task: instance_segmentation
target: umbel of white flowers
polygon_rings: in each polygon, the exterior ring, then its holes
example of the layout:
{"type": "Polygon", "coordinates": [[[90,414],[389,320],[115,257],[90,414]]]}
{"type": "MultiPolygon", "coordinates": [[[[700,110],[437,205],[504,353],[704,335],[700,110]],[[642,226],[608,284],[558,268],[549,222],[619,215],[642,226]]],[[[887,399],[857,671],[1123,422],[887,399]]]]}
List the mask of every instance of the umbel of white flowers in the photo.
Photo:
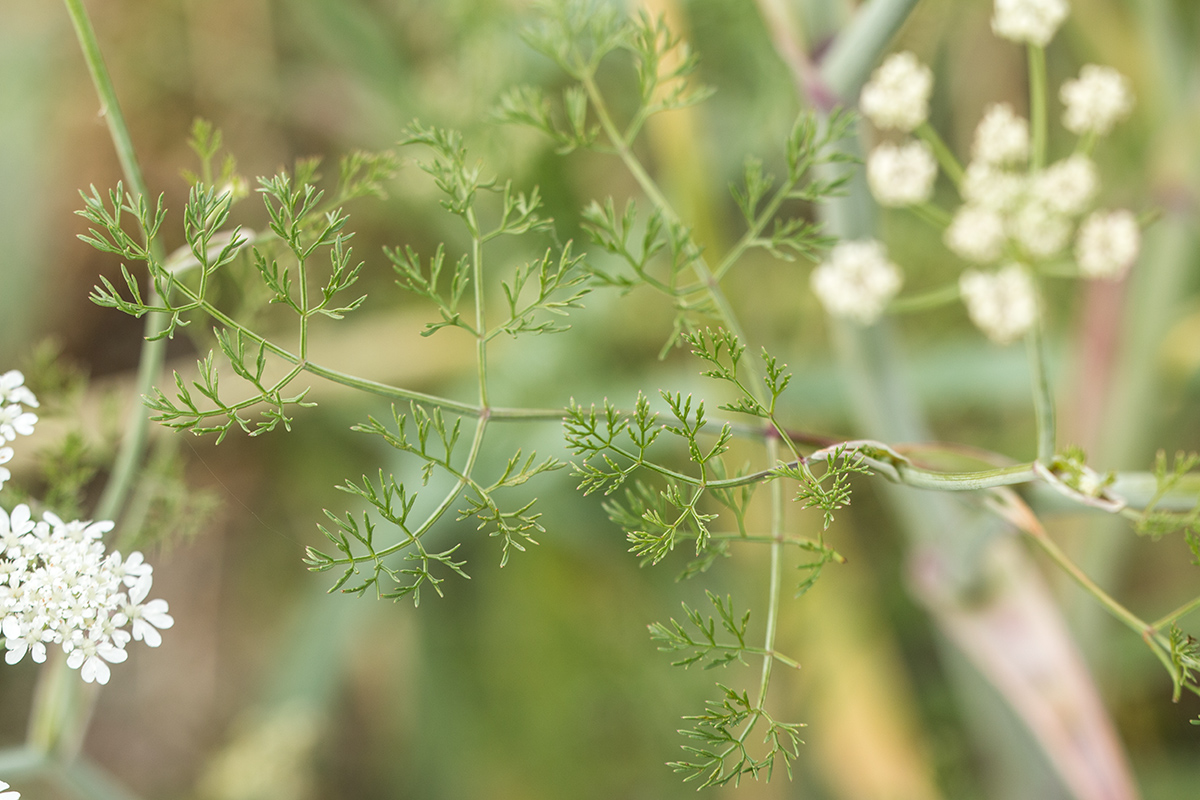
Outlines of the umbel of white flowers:
{"type": "Polygon", "coordinates": [[[160,630],[174,625],[165,600],[145,600],[152,585],[152,568],[137,551],[124,558],[117,551],[107,554],[99,537],[113,527],[112,522],[64,522],[48,511],[35,523],[27,505],[21,504],[9,514],[0,509],[0,545],[4,550],[0,563],[0,625],[5,641],[5,663],[16,664],[27,654],[36,662],[45,662],[48,646],[60,646],[67,655],[67,666],[79,670],[85,682],[107,683],[111,675],[108,664],[126,661],[125,647],[132,638],[155,648],[161,643],[160,630]]]}
{"type": "MultiPolygon", "coordinates": [[[[989,273],[970,268],[961,275],[960,292],[971,320],[992,340],[1004,345],[1022,336],[1037,321],[1037,264],[1064,257],[1074,236],[1074,257],[1082,278],[1121,279],[1138,259],[1141,232],[1135,216],[1127,210],[1095,210],[1088,214],[1099,191],[1099,173],[1087,154],[1094,138],[1108,133],[1132,109],[1133,99],[1126,79],[1111,68],[1087,64],[1076,79],[1066,81],[1060,89],[1064,128],[1083,138],[1078,152],[1038,170],[1030,169],[1031,141],[1030,124],[1005,103],[989,105],[975,132],[970,149],[971,158],[957,187],[964,203],[951,216],[942,240],[953,253],[971,264],[1005,268],[989,273]]],[[[867,182],[877,202],[888,207],[922,206],[932,198],[938,169],[933,148],[907,133],[937,141],[927,124],[933,80],[931,71],[907,51],[887,57],[860,93],[860,109],[879,131],[900,131],[902,143],[882,142],[867,157],[867,182]]],[[[889,262],[882,244],[873,243],[870,258],[851,259],[836,250],[812,275],[813,289],[829,313],[869,325],[881,315],[903,280],[899,268],[889,262]]],[[[992,29],[1000,37],[1041,47],[1048,43],[1069,14],[1066,0],[995,0],[992,29]]]]}
{"type": "MultiPolygon", "coordinates": [[[[64,521],[51,512],[44,512],[40,521],[34,521],[29,505],[19,504],[9,513],[0,507],[0,633],[4,641],[6,663],[15,664],[28,654],[38,664],[46,660],[48,647],[61,646],[70,668],[78,669],[86,682],[108,683],[111,673],[108,664],[126,661],[126,645],[134,639],[156,648],[161,642],[160,630],[174,625],[165,600],[145,600],[152,586],[152,568],[138,551],[125,558],[118,552],[107,553],[100,537],[114,527],[112,521],[64,521]]],[[[24,376],[15,370],[0,376],[0,411],[16,407],[16,411],[4,415],[14,435],[0,423],[0,436],[11,442],[16,433],[29,434],[37,418],[21,410],[21,405],[37,406],[36,398],[24,385],[24,376]]],[[[10,447],[0,456],[5,462],[13,456],[10,447]]],[[[8,470],[0,467],[0,478],[8,479],[8,470]]],[[[0,794],[0,800],[9,800],[8,794],[0,794]]]]}

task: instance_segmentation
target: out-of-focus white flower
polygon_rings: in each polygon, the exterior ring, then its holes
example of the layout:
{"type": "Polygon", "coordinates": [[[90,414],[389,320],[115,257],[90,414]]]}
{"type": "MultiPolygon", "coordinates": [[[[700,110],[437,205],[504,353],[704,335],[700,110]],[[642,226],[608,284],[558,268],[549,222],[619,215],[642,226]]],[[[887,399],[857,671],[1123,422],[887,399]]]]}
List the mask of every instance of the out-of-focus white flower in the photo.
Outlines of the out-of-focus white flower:
{"type": "Polygon", "coordinates": [[[1029,256],[1038,259],[1047,258],[1060,252],[1069,240],[1072,230],[1069,220],[1047,204],[1036,199],[1030,199],[1009,220],[1010,234],[1020,245],[1029,256]]]}
{"type": "Polygon", "coordinates": [[[10,789],[10,785],[4,781],[0,781],[0,800],[19,800],[20,796],[20,793],[16,791],[5,791],[10,789]]]}
{"type": "Polygon", "coordinates": [[[999,211],[1008,211],[1015,207],[1025,190],[1026,180],[1024,176],[1003,170],[987,163],[976,161],[969,164],[965,172],[961,189],[964,199],[972,205],[999,211]]]}
{"type": "Polygon", "coordinates": [[[1011,106],[1005,103],[991,105],[976,129],[972,146],[972,158],[981,163],[998,165],[1022,162],[1028,158],[1030,146],[1029,122],[1015,114],[1011,106]]]}
{"type": "Polygon", "coordinates": [[[951,250],[964,259],[980,263],[992,263],[1000,259],[1007,236],[1004,220],[1001,214],[991,209],[967,204],[961,207],[955,215],[944,235],[944,241],[951,250]]]}
{"type": "Polygon", "coordinates": [[[1008,344],[1029,330],[1036,321],[1038,311],[1034,284],[1026,270],[1020,264],[1010,264],[997,272],[987,273],[971,270],[964,271],[960,279],[960,290],[972,322],[994,341],[1000,344],[1008,344]]]}
{"type": "Polygon", "coordinates": [[[901,52],[889,56],[873,74],[870,81],[864,86],[860,96],[860,109],[877,128],[911,131],[928,118],[928,105],[932,87],[932,73],[929,68],[921,64],[912,52],[901,52]]]}
{"type": "Polygon", "coordinates": [[[1055,211],[1070,216],[1080,214],[1095,195],[1100,180],[1094,163],[1086,156],[1077,154],[1048,166],[1043,172],[1034,175],[1031,192],[1033,197],[1055,211]]]}
{"type": "Polygon", "coordinates": [[[10,447],[0,447],[0,489],[2,489],[6,481],[11,478],[11,473],[7,468],[1,466],[11,460],[14,455],[14,450],[10,447]]]}
{"type": "Polygon", "coordinates": [[[9,515],[0,508],[0,634],[4,635],[5,661],[14,665],[28,654],[36,662],[45,661],[48,645],[59,645],[66,654],[68,667],[79,669],[84,681],[106,683],[111,675],[110,665],[127,659],[125,647],[133,637],[156,647],[161,640],[158,631],[174,624],[164,600],[143,602],[152,584],[152,570],[137,552],[124,561],[118,552],[106,555],[100,536],[112,528],[112,522],[63,521],[49,512],[38,523],[32,520],[28,506],[21,504],[9,515]]]}
{"type": "Polygon", "coordinates": [[[993,32],[998,36],[1019,42],[1027,42],[1044,47],[1049,42],[1068,15],[1069,9],[1066,0],[995,0],[994,14],[991,23],[993,32]]]}
{"type": "Polygon", "coordinates": [[[1075,254],[1081,273],[1090,278],[1118,279],[1124,276],[1136,260],[1140,250],[1140,229],[1133,213],[1127,210],[1101,211],[1093,212],[1081,225],[1076,239],[1075,254]]]}
{"type": "Polygon", "coordinates": [[[817,267],[811,275],[811,286],[821,303],[830,314],[851,319],[865,325],[874,322],[901,286],[902,274],[899,268],[888,260],[883,245],[876,240],[841,242],[834,247],[828,260],[817,267]]]}
{"type": "Polygon", "coordinates": [[[1081,70],[1079,78],[1065,81],[1060,90],[1060,98],[1065,106],[1063,121],[1064,127],[1077,134],[1093,133],[1101,135],[1107,134],[1116,122],[1127,116],[1132,109],[1133,99],[1128,80],[1116,70],[1110,67],[1097,65],[1085,65],[1081,70]]]}
{"type": "Polygon", "coordinates": [[[914,140],[899,146],[886,142],[881,144],[872,151],[867,160],[867,179],[873,195],[881,205],[897,207],[925,203],[931,198],[937,173],[937,165],[930,147],[922,141],[914,140]]]}

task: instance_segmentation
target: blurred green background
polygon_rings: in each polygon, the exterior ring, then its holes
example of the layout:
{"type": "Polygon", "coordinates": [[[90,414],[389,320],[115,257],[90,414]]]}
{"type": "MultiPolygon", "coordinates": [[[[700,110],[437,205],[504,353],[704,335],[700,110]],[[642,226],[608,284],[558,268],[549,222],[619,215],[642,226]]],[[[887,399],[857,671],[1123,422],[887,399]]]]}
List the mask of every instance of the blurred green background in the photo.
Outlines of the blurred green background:
{"type": "MultiPolygon", "coordinates": [[[[546,535],[500,570],[498,549],[468,529],[438,532],[464,539],[472,580],[448,582],[445,599],[426,592],[419,607],[323,594],[331,579],[303,570],[303,545],[320,543],[321,510],[350,507],[334,484],[383,468],[412,469],[348,427],[385,405],[320,386],[291,432],[213,442],[158,431],[138,519],[176,623],[158,652],[137,651],[101,695],[84,750],[139,796],[162,798],[662,798],[693,794],[662,763],[677,758],[679,716],[698,712],[716,680],[749,686],[758,669],[708,673],[672,669],[646,636],[645,624],[678,615],[681,598],[696,606],[706,585],[761,613],[765,553],[738,554],[703,580],[676,584],[681,559],[641,571],[595,498],[581,498],[561,471],[539,485],[546,535]]],[[[409,120],[463,129],[472,153],[521,187],[540,185],[561,240],[582,240],[578,212],[592,198],[635,196],[634,183],[604,155],[558,156],[537,136],[489,120],[498,95],[514,83],[562,86],[559,70],[519,39],[531,8],[518,0],[113,0],[90,8],[152,191],[162,191],[171,210],[167,248],[179,246],[189,127],[197,115],[215,122],[246,176],[268,175],[304,156],[336,157],[351,150],[391,148],[409,120]]],[[[1143,261],[1170,266],[1119,286],[1054,286],[1051,332],[1064,441],[1084,444],[1100,468],[1148,468],[1156,448],[1200,450],[1200,310],[1195,230],[1200,132],[1197,73],[1200,14],[1192,1],[1082,0],[1048,54],[1052,87],[1095,60],[1132,76],[1139,111],[1098,150],[1106,203],[1166,212],[1143,261]],[[1141,308],[1142,322],[1119,323],[1124,308],[1141,308]]],[[[1009,798],[1010,782],[967,735],[975,709],[949,688],[930,623],[905,590],[904,547],[868,481],[858,482],[854,505],[831,530],[849,564],[830,570],[810,595],[783,608],[780,643],[805,669],[776,677],[773,703],[809,726],[794,780],[741,786],[739,798],[1009,798]]],[[[75,239],[79,188],[114,186],[120,173],[66,14],[59,4],[0,0],[0,370],[24,364],[39,391],[57,384],[44,356],[48,339],[89,385],[48,412],[38,442],[48,453],[69,430],[81,431],[101,464],[131,389],[141,324],[87,302],[97,274],[117,275],[118,265],[75,239]]],[[[704,106],[655,121],[641,151],[708,248],[719,251],[741,233],[726,187],[751,152],[780,169],[782,142],[800,106],[753,3],[663,0],[646,6],[668,16],[701,55],[700,78],[718,91],[704,106]]],[[[426,340],[415,335],[433,313],[396,289],[380,246],[463,246],[455,222],[438,208],[428,178],[408,160],[387,201],[357,200],[348,209],[370,296],[362,311],[317,333],[320,359],[349,372],[425,391],[470,397],[474,370],[468,344],[447,332],[426,340]]],[[[648,292],[591,295],[569,334],[498,346],[493,399],[507,406],[612,401],[628,406],[641,388],[717,393],[683,352],[655,359],[671,328],[671,310],[648,292]]],[[[907,370],[939,436],[1030,459],[1034,442],[1024,350],[990,346],[955,306],[898,321],[907,370]]],[[[1189,800],[1200,792],[1196,698],[1171,706],[1167,676],[1133,635],[1092,619],[1074,589],[1057,581],[1148,798],[1189,800]]],[[[804,265],[753,256],[727,284],[752,339],[788,361],[795,373],[787,414],[800,428],[851,434],[845,395],[804,265]]],[[[1002,100],[1024,107],[1024,61],[1018,49],[990,35],[988,0],[923,0],[898,39],[936,69],[933,122],[961,154],[985,103],[1002,100]]],[[[1181,540],[1140,541],[1124,528],[1090,565],[1121,600],[1152,618],[1196,594],[1200,583],[1181,540]]],[[[959,270],[932,233],[902,215],[883,217],[883,232],[912,289],[941,284],[959,270]]],[[[28,663],[0,670],[0,746],[20,743],[37,669],[28,663]]],[[[493,426],[493,453],[525,446],[562,456],[556,425],[493,426]]],[[[790,3],[816,46],[850,14],[849,3],[790,3]]],[[[1096,517],[1064,514],[1048,522],[1087,561],[1096,517]]],[[[171,365],[185,369],[196,355],[183,337],[171,344],[171,365]]],[[[40,465],[28,457],[14,471],[36,493],[40,465]]],[[[550,243],[530,241],[497,261],[529,259],[550,243]]],[[[238,221],[261,228],[266,217],[248,201],[238,221]]],[[[632,77],[618,67],[607,75],[615,92],[632,77]]],[[[55,795],[36,785],[19,787],[28,800],[55,795]]],[[[794,515],[794,530],[813,530],[813,515],[794,515]]]]}

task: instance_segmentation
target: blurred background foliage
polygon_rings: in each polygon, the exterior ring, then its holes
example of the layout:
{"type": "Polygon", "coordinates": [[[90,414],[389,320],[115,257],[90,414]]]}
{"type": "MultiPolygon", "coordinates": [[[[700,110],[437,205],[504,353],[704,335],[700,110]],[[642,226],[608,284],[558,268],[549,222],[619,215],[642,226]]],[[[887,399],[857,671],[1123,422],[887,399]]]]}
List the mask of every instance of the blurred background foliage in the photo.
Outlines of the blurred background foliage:
{"type": "MultiPolygon", "coordinates": [[[[153,550],[159,589],[178,621],[159,651],[135,653],[102,695],[84,749],[141,797],[223,800],[330,798],[666,798],[692,795],[662,763],[677,756],[679,715],[697,712],[716,678],[739,685],[754,675],[672,670],[644,628],[702,600],[700,584],[673,582],[682,561],[640,571],[595,498],[581,498],[561,471],[539,485],[547,533],[500,572],[495,544],[464,533],[472,580],[449,582],[444,600],[428,594],[420,607],[325,595],[329,576],[307,574],[300,559],[326,509],[347,507],[334,484],[377,468],[405,469],[349,426],[383,405],[317,385],[318,408],[301,413],[292,432],[213,442],[159,432],[124,535],[153,550]]],[[[496,98],[512,84],[562,85],[562,74],[518,37],[530,8],[519,0],[115,0],[90,7],[150,185],[176,213],[166,246],[180,246],[188,129],[197,115],[214,121],[244,176],[268,175],[304,156],[335,158],[354,149],[390,149],[409,120],[463,129],[472,153],[520,187],[540,186],[560,240],[582,240],[578,212],[592,198],[635,196],[634,183],[604,155],[559,155],[535,135],[490,121],[496,98]]],[[[33,493],[51,470],[78,475],[85,510],[116,437],[139,347],[140,324],[87,302],[89,287],[119,266],[75,240],[79,188],[115,186],[119,170],[65,12],[56,3],[0,2],[0,370],[22,365],[40,396],[62,393],[37,438],[42,453],[15,464],[19,483],[33,493]]],[[[834,523],[835,546],[850,558],[781,615],[781,644],[805,669],[775,679],[776,706],[810,724],[794,780],[742,786],[739,798],[1008,798],[1010,782],[966,736],[973,707],[948,689],[932,626],[905,590],[904,548],[868,481],[858,481],[854,506],[834,523]]],[[[653,0],[644,6],[666,16],[702,56],[700,77],[718,92],[701,107],[654,120],[642,152],[707,247],[719,250],[741,232],[727,187],[751,152],[776,165],[799,103],[754,5],[716,0],[653,0]]],[[[1140,109],[1099,151],[1106,203],[1165,209],[1195,222],[1200,155],[1197,67],[1200,13],[1193,1],[1074,0],[1072,19],[1049,52],[1052,87],[1092,60],[1111,64],[1133,78],[1140,109]]],[[[1051,332],[1065,436],[1099,454],[1098,468],[1148,468],[1155,448],[1200,449],[1200,327],[1195,226],[1173,241],[1148,245],[1146,259],[1167,253],[1182,265],[1170,305],[1156,309],[1135,377],[1151,398],[1115,424],[1102,410],[1121,368],[1118,342],[1096,340],[1096,321],[1120,317],[1127,286],[1056,287],[1051,332]],[[1130,425],[1129,444],[1104,452],[1111,425],[1130,425]]],[[[425,391],[469,396],[474,373],[467,341],[415,336],[432,313],[395,288],[380,246],[461,247],[461,233],[436,204],[431,182],[409,160],[386,201],[355,200],[348,209],[370,296],[362,311],[317,333],[318,360],[344,371],[425,391]]],[[[610,399],[627,406],[640,388],[716,393],[682,351],[656,361],[672,315],[656,295],[593,293],[570,333],[499,346],[492,397],[502,404],[548,406],[610,399]]],[[[939,437],[1029,459],[1034,441],[1024,350],[990,346],[955,306],[898,320],[908,372],[939,437]]],[[[1148,798],[1194,798],[1200,782],[1195,697],[1172,707],[1167,677],[1135,638],[1080,613],[1075,621],[1148,798]]],[[[850,434],[845,390],[831,357],[823,317],[807,289],[808,266],[754,256],[727,285],[755,348],[765,344],[795,370],[786,415],[801,428],[850,434]]],[[[923,0],[898,39],[937,71],[933,121],[961,154],[986,102],[1024,103],[1024,58],[989,32],[990,0],[923,0]]],[[[1097,566],[1116,595],[1153,618],[1197,592],[1182,541],[1138,542],[1126,528],[1097,566]]],[[[889,213],[881,228],[912,289],[939,284],[960,269],[927,229],[889,213]]],[[[20,742],[36,670],[28,663],[0,670],[0,746],[20,742]]],[[[704,580],[748,607],[760,603],[763,552],[727,560],[704,580]]],[[[851,2],[790,3],[815,48],[852,13],[851,2]]],[[[562,455],[556,426],[494,425],[490,437],[562,455]]],[[[1096,517],[1069,514],[1052,519],[1052,532],[1086,552],[1096,517]]],[[[181,336],[172,343],[172,366],[187,369],[197,345],[181,336]]],[[[509,264],[534,256],[546,242],[492,258],[509,264]]],[[[238,221],[261,228],[266,217],[248,201],[238,221]]],[[[617,65],[605,77],[618,94],[632,76],[617,65]]],[[[811,530],[815,515],[794,515],[796,532],[811,530]]],[[[1079,601],[1072,587],[1059,585],[1068,608],[1079,601]]]]}

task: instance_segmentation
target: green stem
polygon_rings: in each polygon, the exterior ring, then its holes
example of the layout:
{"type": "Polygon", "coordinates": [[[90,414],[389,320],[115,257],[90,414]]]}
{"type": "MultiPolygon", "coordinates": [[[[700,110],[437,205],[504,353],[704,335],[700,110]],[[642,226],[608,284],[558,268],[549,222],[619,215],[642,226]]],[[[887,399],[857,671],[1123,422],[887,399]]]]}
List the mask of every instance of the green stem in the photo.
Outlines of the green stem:
{"type": "Polygon", "coordinates": [[[487,346],[488,338],[485,323],[483,288],[483,262],[482,242],[473,210],[469,210],[466,219],[472,234],[472,257],[473,283],[477,339],[476,349],[480,405],[485,410],[488,406],[487,377],[487,346]]]}
{"type": "MultiPolygon", "coordinates": [[[[135,197],[150,197],[113,84],[104,61],[93,26],[81,0],[64,0],[65,4],[96,91],[125,180],[135,197]]],[[[109,477],[94,513],[97,519],[114,520],[118,517],[131,489],[145,449],[149,426],[149,417],[139,402],[131,412],[109,477]]],[[[149,394],[161,370],[166,350],[166,341],[154,338],[166,328],[167,316],[152,312],[147,317],[145,328],[146,340],[142,347],[136,379],[135,396],[149,394]]],[[[165,260],[161,242],[155,240],[147,243],[152,257],[159,264],[165,260]]],[[[152,291],[146,302],[153,304],[157,301],[152,291]]]]}
{"type": "Polygon", "coordinates": [[[1046,355],[1042,300],[1038,291],[1037,306],[1037,317],[1027,336],[1028,353],[1033,373],[1033,394],[1037,432],[1037,460],[1048,466],[1053,459],[1056,452],[1056,432],[1055,405],[1049,377],[1046,355]]]}
{"type": "Polygon", "coordinates": [[[943,209],[928,203],[922,203],[907,207],[912,213],[939,231],[944,231],[951,223],[953,219],[951,215],[943,209]]]}
{"type": "Polygon", "coordinates": [[[923,292],[897,298],[890,303],[887,310],[894,314],[902,314],[928,310],[950,304],[958,301],[960,297],[959,284],[955,282],[947,285],[923,292]]]}
{"type": "Polygon", "coordinates": [[[1199,608],[1200,608],[1200,597],[1196,597],[1153,623],[1152,626],[1155,630],[1161,630],[1162,628],[1175,622],[1199,608]]]}
{"type": "MultiPolygon", "coordinates": [[[[680,217],[662,191],[646,171],[613,121],[593,76],[589,73],[583,75],[582,83],[592,102],[597,118],[619,157],[646,195],[671,223],[681,224],[680,217]]],[[[689,241],[687,248],[698,280],[709,294],[724,325],[741,341],[747,341],[734,310],[704,258],[693,242],[689,241]]]]}
{"type": "Polygon", "coordinates": [[[713,274],[716,281],[720,281],[737,262],[749,247],[754,244],[760,234],[770,220],[774,218],[777,211],[794,189],[799,179],[794,181],[790,180],[786,181],[770,199],[760,214],[756,215],[747,230],[734,246],[728,251],[719,264],[713,274]]]}
{"type": "Polygon", "coordinates": [[[1115,618],[1120,621],[1145,640],[1148,645],[1161,657],[1162,643],[1157,640],[1155,628],[1142,620],[1113,598],[1099,586],[1081,569],[1047,536],[1042,533],[1027,531],[1034,542],[1044,552],[1083,589],[1091,595],[1115,618]]]}
{"type": "Polygon", "coordinates": [[[1042,169],[1046,160],[1047,122],[1047,85],[1045,51],[1043,47],[1030,43],[1027,47],[1030,101],[1031,145],[1031,168],[1035,171],[1042,169]]]}
{"type": "Polygon", "coordinates": [[[914,132],[930,146],[940,166],[957,188],[961,188],[964,177],[964,170],[956,157],[933,127],[927,121],[921,123],[914,132]]]}
{"type": "MultiPolygon", "coordinates": [[[[57,752],[65,758],[73,757],[83,739],[82,730],[86,725],[96,693],[89,693],[90,702],[80,700],[76,677],[61,658],[41,673],[27,732],[30,745],[43,753],[57,752]]],[[[64,0],[65,4],[96,91],[125,180],[136,197],[149,197],[128,128],[90,20],[81,0],[64,0]]],[[[143,460],[149,432],[149,416],[140,403],[136,403],[129,415],[110,474],[94,511],[94,518],[117,521],[128,498],[143,460]]],[[[135,397],[149,394],[162,368],[166,352],[166,341],[157,336],[166,328],[167,316],[150,312],[145,323],[145,337],[140,354],[136,380],[135,397]]],[[[161,264],[164,260],[163,247],[157,239],[145,242],[152,259],[161,264]]],[[[147,299],[152,305],[158,301],[151,288],[147,299]]]]}
{"type": "MultiPolygon", "coordinates": [[[[764,709],[774,658],[776,633],[780,596],[783,531],[785,508],[782,482],[774,481],[771,488],[772,498],[772,516],[771,531],[773,540],[770,546],[770,570],[768,592],[767,615],[763,648],[764,652],[772,655],[764,655],[756,708],[764,709]]],[[[767,441],[768,460],[774,464],[778,459],[778,443],[774,438],[767,441]]]]}

